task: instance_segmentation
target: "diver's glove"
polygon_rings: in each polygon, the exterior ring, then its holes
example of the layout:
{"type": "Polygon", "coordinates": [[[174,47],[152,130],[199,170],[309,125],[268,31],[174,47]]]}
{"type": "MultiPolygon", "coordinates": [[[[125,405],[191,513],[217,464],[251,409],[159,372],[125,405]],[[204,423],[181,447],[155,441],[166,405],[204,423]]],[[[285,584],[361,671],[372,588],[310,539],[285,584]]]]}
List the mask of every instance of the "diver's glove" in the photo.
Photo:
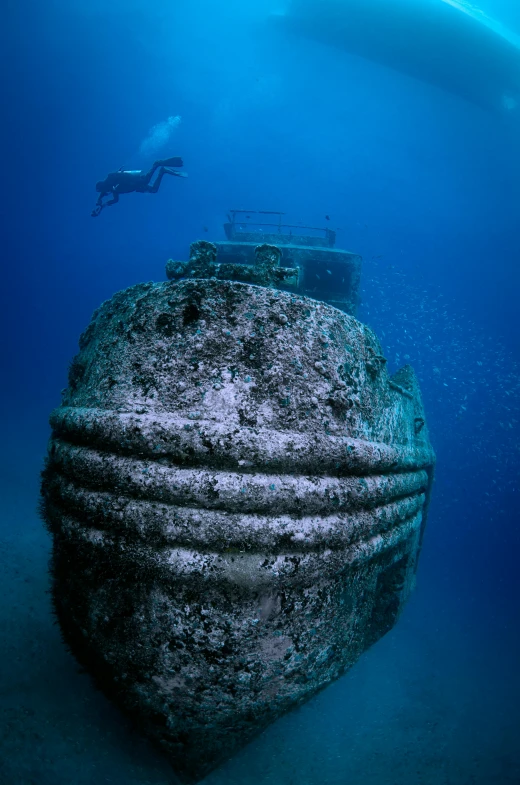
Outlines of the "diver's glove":
{"type": "Polygon", "coordinates": [[[91,213],[91,217],[97,217],[100,213],[102,209],[102,205],[98,205],[93,209],[91,213]]]}

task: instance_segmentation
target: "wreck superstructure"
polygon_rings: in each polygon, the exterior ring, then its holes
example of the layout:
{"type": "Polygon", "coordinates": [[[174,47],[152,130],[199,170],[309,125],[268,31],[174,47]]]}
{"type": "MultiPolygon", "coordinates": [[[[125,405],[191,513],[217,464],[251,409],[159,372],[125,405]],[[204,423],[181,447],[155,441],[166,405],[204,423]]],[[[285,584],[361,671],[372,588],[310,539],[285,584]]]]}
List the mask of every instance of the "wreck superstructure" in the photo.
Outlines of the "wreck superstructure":
{"type": "MultiPolygon", "coordinates": [[[[326,302],[353,316],[357,313],[362,259],[358,254],[335,248],[336,232],[328,228],[283,224],[283,213],[275,211],[250,211],[241,209],[229,211],[224,228],[226,240],[211,243],[215,250],[214,261],[224,278],[270,285],[269,278],[262,279],[256,273],[259,269],[259,261],[256,249],[261,245],[271,245],[276,248],[275,277],[272,282],[280,289],[304,295],[326,302]],[[239,269],[233,265],[246,265],[256,277],[254,281],[247,276],[240,278],[239,269]],[[278,268],[284,269],[283,277],[278,268]]],[[[179,279],[193,269],[193,259],[186,263],[168,262],[167,274],[170,279],[179,279]]]]}
{"type": "MultiPolygon", "coordinates": [[[[393,626],[413,586],[426,515],[434,462],[416,377],[409,365],[390,377],[377,337],[347,311],[357,303],[356,274],[345,288],[334,293],[343,310],[305,293],[315,267],[332,248],[294,243],[277,243],[228,235],[226,242],[194,242],[188,262],[168,262],[168,282],[140,284],[115,295],[99,308],[81,339],[62,404],[50,417],[53,430],[42,488],[46,521],[53,537],[53,581],[55,606],[66,641],[101,685],[169,755],[182,782],[194,783],[278,717],[341,675],[366,649],[393,626]]],[[[359,271],[360,257],[335,260],[359,271]]]]}

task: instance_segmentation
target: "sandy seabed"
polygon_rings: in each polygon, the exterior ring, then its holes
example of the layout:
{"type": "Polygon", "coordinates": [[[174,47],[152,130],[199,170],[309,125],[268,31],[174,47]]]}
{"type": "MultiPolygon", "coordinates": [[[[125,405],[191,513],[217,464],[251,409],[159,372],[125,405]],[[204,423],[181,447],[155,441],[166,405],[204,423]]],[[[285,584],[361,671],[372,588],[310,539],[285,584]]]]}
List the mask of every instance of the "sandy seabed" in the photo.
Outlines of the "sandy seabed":
{"type": "MultiPolygon", "coordinates": [[[[489,610],[483,615],[467,593],[458,598],[455,586],[437,588],[427,538],[419,571],[418,588],[396,628],[364,655],[352,671],[298,710],[279,720],[239,754],[204,780],[205,785],[483,785],[511,785],[520,783],[520,672],[514,619],[509,624],[489,610]]],[[[176,781],[167,761],[133,729],[130,723],[96,690],[63,645],[51,612],[48,577],[50,541],[37,515],[37,470],[29,463],[27,484],[9,483],[0,489],[0,785],[170,785],[176,781]]]]}

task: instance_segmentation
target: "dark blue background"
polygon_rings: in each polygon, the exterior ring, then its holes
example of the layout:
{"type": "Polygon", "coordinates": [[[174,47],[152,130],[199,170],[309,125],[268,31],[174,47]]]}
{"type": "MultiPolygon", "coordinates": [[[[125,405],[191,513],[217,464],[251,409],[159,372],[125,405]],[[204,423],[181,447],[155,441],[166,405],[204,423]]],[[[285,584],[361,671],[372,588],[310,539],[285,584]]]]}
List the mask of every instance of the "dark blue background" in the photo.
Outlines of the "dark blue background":
{"type": "MultiPolygon", "coordinates": [[[[267,21],[276,4],[269,0],[251,0],[248,4],[207,0],[80,2],[7,2],[2,27],[2,282],[0,303],[2,447],[0,489],[6,508],[0,524],[8,539],[31,531],[38,541],[37,502],[38,471],[45,450],[48,412],[58,403],[79,335],[94,309],[116,291],[141,280],[163,280],[166,258],[186,259],[191,241],[220,238],[222,222],[229,207],[285,210],[292,220],[324,225],[327,213],[338,230],[338,245],[364,255],[362,318],[377,330],[393,370],[409,360],[420,376],[430,429],[439,462],[427,537],[419,570],[419,589],[400,626],[389,636],[400,655],[417,645],[417,683],[423,687],[432,674],[421,670],[421,656],[433,664],[441,693],[446,694],[446,716],[467,690],[464,738],[457,751],[445,752],[460,763],[448,766],[452,779],[435,779],[427,763],[410,782],[491,782],[492,763],[502,756],[497,783],[517,781],[518,761],[502,725],[500,751],[491,743],[482,751],[488,728],[470,724],[482,716],[482,690],[485,679],[493,699],[485,711],[496,730],[498,720],[517,728],[514,697],[518,692],[520,121],[484,113],[450,94],[325,46],[284,34],[267,21]],[[154,158],[138,152],[151,127],[179,114],[183,120],[159,156],[183,155],[188,180],[165,179],[158,195],[124,197],[94,221],[89,215],[96,198],[94,183],[121,165],[148,168],[154,158]],[[481,669],[468,676],[467,663],[476,657],[481,669]],[[432,646],[427,653],[418,642],[426,635],[432,646]]],[[[279,751],[280,783],[294,768],[296,781],[321,782],[305,768],[303,752],[279,751]]],[[[520,32],[520,12],[513,1],[488,2],[486,9],[520,32]]],[[[354,765],[346,755],[330,767],[332,778],[354,777],[354,765]]],[[[378,670],[392,660],[387,640],[369,654],[378,670]]],[[[422,701],[424,723],[438,709],[435,694],[422,701]]],[[[429,739],[415,743],[416,761],[426,761],[429,739]]],[[[361,682],[339,687],[355,701],[361,682]]],[[[332,706],[324,715],[330,723],[343,704],[332,706]]],[[[399,710],[399,695],[392,693],[386,705],[399,710]]],[[[395,782],[408,782],[409,772],[395,774],[395,782]]],[[[366,723],[366,756],[370,756],[369,722],[366,723]]]]}

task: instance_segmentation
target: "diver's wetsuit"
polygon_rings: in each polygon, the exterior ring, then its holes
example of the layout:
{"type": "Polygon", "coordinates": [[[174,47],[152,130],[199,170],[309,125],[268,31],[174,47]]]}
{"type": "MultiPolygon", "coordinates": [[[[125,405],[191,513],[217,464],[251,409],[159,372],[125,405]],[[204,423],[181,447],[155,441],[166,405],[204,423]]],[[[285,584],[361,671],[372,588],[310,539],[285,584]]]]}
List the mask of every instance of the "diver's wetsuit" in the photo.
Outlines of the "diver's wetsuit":
{"type": "Polygon", "coordinates": [[[148,172],[144,173],[140,170],[125,171],[121,170],[109,174],[104,181],[96,183],[96,189],[100,194],[96,203],[96,208],[91,212],[92,217],[98,216],[103,208],[118,203],[120,194],[136,192],[141,193],[156,193],[159,189],[162,179],[165,174],[182,177],[186,177],[186,174],[175,171],[169,167],[183,165],[182,159],[177,157],[156,161],[148,172]],[[149,183],[158,168],[159,172],[153,184],[149,183]],[[105,196],[111,197],[108,201],[102,202],[105,196]]]}

